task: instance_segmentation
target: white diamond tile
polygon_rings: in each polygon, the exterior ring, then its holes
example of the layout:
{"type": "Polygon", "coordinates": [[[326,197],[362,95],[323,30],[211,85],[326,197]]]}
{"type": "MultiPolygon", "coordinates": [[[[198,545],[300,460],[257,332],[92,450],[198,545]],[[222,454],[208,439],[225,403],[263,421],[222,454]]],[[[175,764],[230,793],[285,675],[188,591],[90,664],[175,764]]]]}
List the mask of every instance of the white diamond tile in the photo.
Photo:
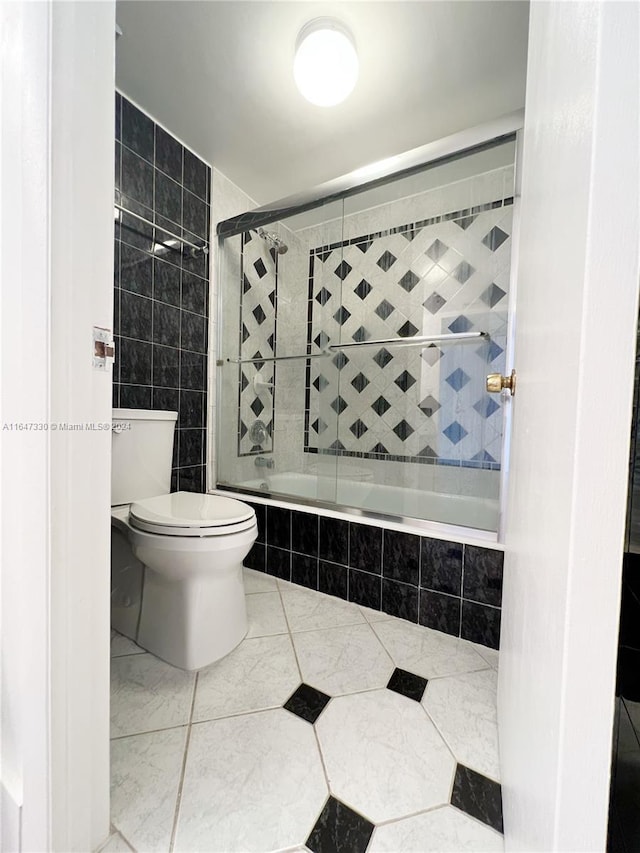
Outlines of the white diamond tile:
{"type": "Polygon", "coordinates": [[[478,670],[487,668],[488,664],[474,649],[471,643],[427,628],[410,624],[401,620],[375,623],[372,627],[398,667],[428,679],[443,676],[478,670]]]}
{"type": "Polygon", "coordinates": [[[394,664],[367,623],[323,630],[298,633],[294,634],[294,644],[304,682],[332,696],[377,688],[385,687],[394,669],[394,664]]]}
{"type": "Polygon", "coordinates": [[[276,578],[261,572],[246,568],[243,568],[243,573],[245,594],[250,594],[276,591],[277,587],[276,578]]]}
{"type": "Polygon", "coordinates": [[[294,715],[280,709],[193,725],[179,813],[175,850],[190,853],[194,851],[218,851],[224,853],[280,850],[304,844],[328,795],[313,727],[294,715]]]}
{"type": "Polygon", "coordinates": [[[282,706],[300,683],[300,677],[289,634],[282,634],[245,640],[225,658],[199,672],[193,719],[201,721],[252,711],[282,706]]]}
{"type": "Polygon", "coordinates": [[[374,822],[390,820],[448,802],[455,766],[455,761],[420,705],[388,689],[333,698],[318,720],[316,727],[332,792],[337,798],[374,822]]]}
{"type": "Polygon", "coordinates": [[[290,628],[292,632],[304,631],[325,628],[330,628],[365,622],[364,618],[356,605],[331,596],[302,588],[293,586],[292,589],[283,589],[282,598],[290,628]]]}
{"type": "Polygon", "coordinates": [[[249,628],[247,635],[248,638],[287,633],[287,626],[279,592],[275,592],[256,593],[247,596],[246,599],[249,628]]]}
{"type": "Polygon", "coordinates": [[[497,686],[497,673],[492,669],[429,681],[422,703],[459,762],[468,767],[497,781],[500,777],[496,700],[497,686]]]}
{"type": "Polygon", "coordinates": [[[111,741],[111,808],[112,820],[137,851],[169,851],[183,761],[187,728],[178,728],[165,731],[142,734],[111,741]]]}
{"type": "Polygon", "coordinates": [[[411,817],[376,828],[370,844],[367,849],[368,853],[502,853],[504,846],[503,836],[450,806],[446,806],[427,813],[411,817]]]}
{"type": "Polygon", "coordinates": [[[183,725],[189,721],[195,678],[195,674],[178,669],[145,652],[141,655],[133,655],[111,659],[111,736],[116,737],[183,725]]]}

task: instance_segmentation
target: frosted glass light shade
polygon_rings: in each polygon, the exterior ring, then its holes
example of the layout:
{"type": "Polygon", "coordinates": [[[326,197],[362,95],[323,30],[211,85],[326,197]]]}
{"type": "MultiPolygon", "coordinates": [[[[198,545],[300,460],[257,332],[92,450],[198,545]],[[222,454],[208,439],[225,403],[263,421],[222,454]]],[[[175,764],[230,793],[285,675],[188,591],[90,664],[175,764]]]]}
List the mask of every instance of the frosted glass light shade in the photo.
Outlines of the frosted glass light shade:
{"type": "Polygon", "coordinates": [[[308,101],[319,106],[333,106],[345,100],[355,86],[358,77],[359,63],[354,43],[347,29],[338,22],[330,19],[317,19],[304,26],[298,37],[294,65],[294,78],[299,90],[308,101]]]}

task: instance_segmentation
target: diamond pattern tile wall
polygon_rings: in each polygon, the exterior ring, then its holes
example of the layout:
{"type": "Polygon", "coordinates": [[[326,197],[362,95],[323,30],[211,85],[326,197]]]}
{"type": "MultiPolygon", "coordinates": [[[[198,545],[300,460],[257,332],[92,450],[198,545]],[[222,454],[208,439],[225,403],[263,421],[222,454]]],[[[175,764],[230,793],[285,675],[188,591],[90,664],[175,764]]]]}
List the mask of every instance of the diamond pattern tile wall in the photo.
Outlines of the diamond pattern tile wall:
{"type": "MultiPolygon", "coordinates": [[[[242,234],[242,281],[240,315],[240,359],[261,359],[276,356],[276,316],[278,273],[278,254],[252,230],[242,234]]],[[[238,456],[269,452],[273,451],[273,424],[274,420],[273,393],[267,388],[257,391],[253,381],[258,375],[264,383],[271,384],[275,382],[275,363],[267,361],[259,361],[254,364],[239,365],[239,401],[238,456]],[[266,429],[267,439],[261,444],[254,444],[250,434],[251,426],[260,419],[266,429]]]]}
{"type": "Polygon", "coordinates": [[[338,452],[348,455],[488,468],[499,468],[502,438],[502,406],[483,390],[486,372],[503,372],[510,268],[512,217],[511,198],[469,210],[415,222],[312,250],[310,254],[308,352],[315,353],[334,343],[474,331],[488,332],[485,341],[406,349],[379,347],[350,349],[348,355],[307,362],[306,452],[338,452]],[[326,425],[321,432],[313,426],[326,425]]]}

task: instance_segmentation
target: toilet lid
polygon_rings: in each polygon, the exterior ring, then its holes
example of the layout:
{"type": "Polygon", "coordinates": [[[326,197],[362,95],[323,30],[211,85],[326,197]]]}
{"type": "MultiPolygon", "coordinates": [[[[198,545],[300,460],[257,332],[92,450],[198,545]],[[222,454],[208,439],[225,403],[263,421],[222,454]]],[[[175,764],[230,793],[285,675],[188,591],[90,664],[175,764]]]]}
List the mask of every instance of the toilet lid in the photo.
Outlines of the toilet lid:
{"type": "Polygon", "coordinates": [[[167,535],[204,535],[245,529],[255,521],[255,512],[250,506],[234,499],[219,496],[185,492],[177,492],[141,500],[131,505],[129,517],[132,525],[144,530],[164,531],[167,535]]]}

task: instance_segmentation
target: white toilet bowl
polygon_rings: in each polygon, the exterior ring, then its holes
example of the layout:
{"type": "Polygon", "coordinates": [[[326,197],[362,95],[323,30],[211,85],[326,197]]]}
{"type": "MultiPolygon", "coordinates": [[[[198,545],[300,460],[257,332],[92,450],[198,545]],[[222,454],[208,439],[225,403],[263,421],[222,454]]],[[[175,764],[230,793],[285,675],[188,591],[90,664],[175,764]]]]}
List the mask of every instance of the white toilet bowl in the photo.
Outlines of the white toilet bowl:
{"type": "Polygon", "coordinates": [[[112,523],[128,540],[135,559],[130,561],[132,566],[143,564],[142,600],[136,639],[139,645],[173,665],[188,670],[199,669],[223,657],[239,644],[247,632],[247,620],[242,569],[242,562],[258,536],[254,509],[242,502],[219,496],[179,492],[146,499],[131,504],[127,514],[126,507],[113,508],[112,523]]]}

